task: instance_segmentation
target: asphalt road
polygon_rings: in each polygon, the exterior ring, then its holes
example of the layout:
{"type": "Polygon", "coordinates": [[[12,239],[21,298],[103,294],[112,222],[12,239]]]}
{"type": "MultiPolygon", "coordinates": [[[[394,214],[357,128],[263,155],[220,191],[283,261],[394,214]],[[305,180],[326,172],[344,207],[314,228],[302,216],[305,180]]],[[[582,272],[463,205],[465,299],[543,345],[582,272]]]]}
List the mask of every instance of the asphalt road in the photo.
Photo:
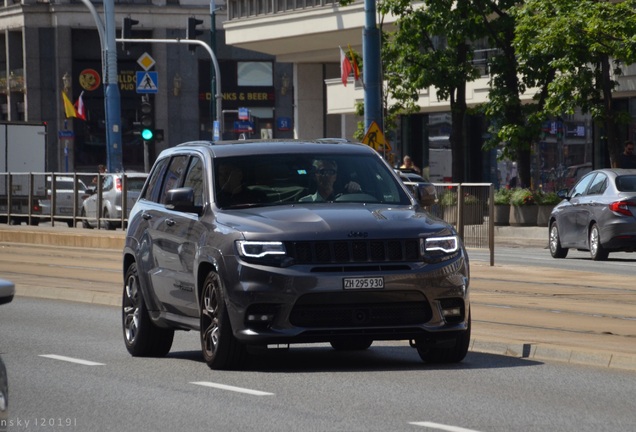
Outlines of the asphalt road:
{"type": "Polygon", "coordinates": [[[14,303],[2,306],[0,317],[0,347],[10,375],[10,431],[174,431],[366,431],[570,431],[585,432],[636,430],[636,415],[632,406],[636,396],[633,372],[470,352],[462,364],[446,366],[423,365],[415,351],[403,343],[376,343],[366,352],[339,353],[324,345],[303,345],[287,351],[261,353],[244,371],[212,371],[203,363],[196,333],[178,333],[171,353],[165,358],[131,358],[125,349],[121,335],[119,309],[113,307],[24,297],[17,297],[14,303]]]}
{"type": "MultiPolygon", "coordinates": [[[[471,297],[473,324],[472,351],[493,353],[538,360],[554,360],[636,371],[636,289],[631,278],[622,273],[623,261],[609,261],[604,266],[617,268],[612,274],[590,271],[556,269],[529,265],[497,264],[491,268],[487,260],[471,258],[471,297]]],[[[112,249],[77,248],[8,243],[0,243],[0,275],[15,282],[18,296],[46,298],[107,305],[119,307],[121,300],[122,278],[121,269],[121,251],[112,249]]],[[[513,257],[515,253],[509,251],[508,256],[513,257]]]]}

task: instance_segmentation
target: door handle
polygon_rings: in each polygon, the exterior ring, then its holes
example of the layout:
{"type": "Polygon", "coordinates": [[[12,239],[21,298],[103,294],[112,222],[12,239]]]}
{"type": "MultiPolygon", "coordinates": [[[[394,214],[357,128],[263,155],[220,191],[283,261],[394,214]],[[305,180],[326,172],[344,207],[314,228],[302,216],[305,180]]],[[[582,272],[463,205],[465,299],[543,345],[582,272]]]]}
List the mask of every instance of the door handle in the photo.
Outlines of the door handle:
{"type": "Polygon", "coordinates": [[[174,226],[176,222],[172,219],[166,219],[165,222],[168,226],[174,226]]]}
{"type": "Polygon", "coordinates": [[[148,220],[152,219],[152,215],[145,213],[144,214],[143,212],[142,217],[144,220],[148,220]]]}

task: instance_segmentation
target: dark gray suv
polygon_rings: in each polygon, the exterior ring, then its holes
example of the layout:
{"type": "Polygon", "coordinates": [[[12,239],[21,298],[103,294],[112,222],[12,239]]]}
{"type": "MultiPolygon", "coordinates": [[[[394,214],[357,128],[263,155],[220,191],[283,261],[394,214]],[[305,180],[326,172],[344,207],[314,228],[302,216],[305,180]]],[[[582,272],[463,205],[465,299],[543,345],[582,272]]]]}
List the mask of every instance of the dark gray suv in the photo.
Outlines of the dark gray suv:
{"type": "Polygon", "coordinates": [[[369,348],[374,340],[408,340],[425,362],[444,363],[461,361],[467,353],[470,339],[469,274],[468,257],[453,227],[427,213],[415,199],[388,164],[374,150],[363,144],[324,141],[280,141],[190,142],[161,152],[130,215],[123,258],[124,283],[122,313],[124,341],[132,356],[165,356],[170,350],[175,330],[199,330],[204,360],[213,369],[241,368],[254,347],[296,343],[327,342],[336,350],[361,350],[369,348]]]}

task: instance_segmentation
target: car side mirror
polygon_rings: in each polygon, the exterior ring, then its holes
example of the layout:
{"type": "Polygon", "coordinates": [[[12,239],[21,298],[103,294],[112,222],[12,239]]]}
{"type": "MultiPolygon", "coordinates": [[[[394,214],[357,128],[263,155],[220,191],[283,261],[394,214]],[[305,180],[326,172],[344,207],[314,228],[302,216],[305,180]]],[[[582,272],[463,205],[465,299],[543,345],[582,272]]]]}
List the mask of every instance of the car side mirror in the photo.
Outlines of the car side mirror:
{"type": "Polygon", "coordinates": [[[568,200],[570,199],[569,194],[569,190],[567,189],[562,189],[558,191],[557,190],[557,195],[559,198],[568,200]]]}
{"type": "Polygon", "coordinates": [[[436,190],[434,185],[430,184],[424,184],[418,183],[412,187],[415,197],[421,206],[432,206],[438,202],[436,190]]]}
{"type": "Polygon", "coordinates": [[[166,208],[172,210],[181,212],[201,214],[202,208],[201,206],[196,206],[194,202],[194,190],[190,187],[182,187],[180,188],[171,189],[166,192],[166,208]]]}

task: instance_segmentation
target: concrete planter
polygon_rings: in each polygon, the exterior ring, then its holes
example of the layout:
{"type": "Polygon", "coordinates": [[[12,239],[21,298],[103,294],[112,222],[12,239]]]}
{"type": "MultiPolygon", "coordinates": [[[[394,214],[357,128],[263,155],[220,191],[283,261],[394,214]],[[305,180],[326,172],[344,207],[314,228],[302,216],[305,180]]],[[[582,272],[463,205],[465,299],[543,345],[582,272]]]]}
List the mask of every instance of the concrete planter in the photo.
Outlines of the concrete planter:
{"type": "Polygon", "coordinates": [[[537,226],[538,208],[539,206],[535,205],[515,206],[510,206],[509,219],[509,224],[512,226],[537,226]]]}
{"type": "Polygon", "coordinates": [[[499,226],[508,226],[510,218],[510,205],[507,204],[503,205],[494,205],[494,225],[499,226]]]}
{"type": "MultiPolygon", "coordinates": [[[[465,204],[463,208],[463,221],[464,225],[478,225],[482,224],[485,213],[481,205],[477,204],[465,204]]],[[[458,205],[451,205],[443,207],[443,219],[450,224],[457,225],[458,205]]]]}
{"type": "Polygon", "coordinates": [[[548,226],[550,215],[555,205],[550,204],[548,205],[538,205],[537,226],[546,227],[548,226]]]}

